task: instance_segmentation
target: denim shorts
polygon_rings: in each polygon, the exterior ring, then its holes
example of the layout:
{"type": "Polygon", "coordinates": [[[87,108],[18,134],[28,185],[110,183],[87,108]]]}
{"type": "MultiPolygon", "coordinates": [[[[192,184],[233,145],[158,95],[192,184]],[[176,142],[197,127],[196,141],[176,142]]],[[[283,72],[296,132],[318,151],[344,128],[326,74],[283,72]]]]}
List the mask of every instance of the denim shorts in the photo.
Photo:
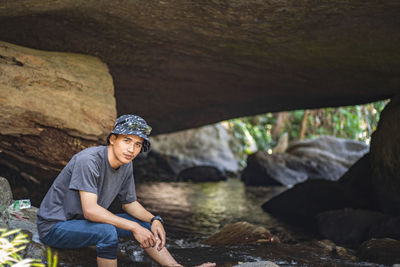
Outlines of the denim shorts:
{"type": "MultiPolygon", "coordinates": [[[[131,231],[121,229],[109,224],[92,222],[87,220],[67,220],[69,221],[59,222],[52,227],[50,231],[41,241],[47,245],[57,248],[79,248],[96,245],[97,256],[101,258],[112,259],[117,259],[118,243],[118,237],[133,236],[131,231]]],[[[151,227],[150,223],[141,221],[125,213],[115,215],[139,223],[142,227],[146,228],[150,231],[151,227]]]]}

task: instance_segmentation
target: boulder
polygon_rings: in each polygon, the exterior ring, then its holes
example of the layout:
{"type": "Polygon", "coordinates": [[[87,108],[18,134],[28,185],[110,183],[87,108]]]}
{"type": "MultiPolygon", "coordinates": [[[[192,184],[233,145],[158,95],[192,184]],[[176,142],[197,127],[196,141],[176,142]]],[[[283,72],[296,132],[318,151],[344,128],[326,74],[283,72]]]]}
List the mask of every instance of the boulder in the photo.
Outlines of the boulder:
{"type": "Polygon", "coordinates": [[[268,154],[260,151],[249,156],[247,162],[247,166],[242,174],[242,180],[248,185],[274,185],[278,184],[290,187],[298,183],[311,179],[338,180],[347,170],[351,165],[366,153],[368,152],[368,147],[365,143],[328,136],[324,136],[315,139],[295,142],[289,146],[285,153],[268,154]]]}
{"type": "Polygon", "coordinates": [[[227,180],[227,177],[224,172],[221,171],[217,168],[212,166],[195,166],[182,170],[178,175],[177,180],[180,181],[204,182],[214,182],[223,180],[227,180]]]}
{"type": "Polygon", "coordinates": [[[307,167],[302,159],[285,153],[274,154],[270,155],[262,151],[259,151],[248,156],[246,168],[243,171],[241,177],[242,181],[247,185],[256,186],[266,186],[283,185],[290,187],[298,183],[304,182],[308,177],[307,167]]]}
{"type": "Polygon", "coordinates": [[[318,180],[310,180],[303,183],[297,184],[292,188],[271,199],[262,205],[263,210],[284,220],[290,224],[300,226],[312,231],[315,231],[316,221],[316,216],[320,213],[325,211],[348,208],[363,209],[367,208],[369,203],[356,191],[352,188],[334,181],[318,180]]]}
{"type": "Polygon", "coordinates": [[[168,157],[173,157],[179,161],[173,160],[170,165],[171,169],[176,173],[190,167],[203,165],[215,167],[222,171],[235,172],[239,170],[238,160],[233,153],[230,147],[230,142],[231,138],[223,124],[207,125],[197,129],[192,129],[169,134],[164,134],[151,137],[152,149],[159,154],[165,155],[168,157]]]}
{"type": "Polygon", "coordinates": [[[384,238],[382,239],[372,239],[365,242],[360,246],[357,252],[357,255],[360,259],[374,262],[387,265],[397,264],[400,263],[400,241],[388,238],[384,238]]]}
{"type": "MultiPolygon", "coordinates": [[[[356,161],[369,151],[369,147],[366,143],[359,141],[346,139],[330,136],[322,136],[314,139],[298,141],[291,143],[286,152],[302,158],[306,158],[310,160],[330,162],[339,164],[346,168],[346,169],[353,165],[356,161]]],[[[344,173],[341,173],[336,175],[337,179],[344,173]]]]}
{"type": "Polygon", "coordinates": [[[179,166],[179,160],[176,156],[171,156],[159,153],[153,150],[147,153],[139,154],[137,158],[133,160],[134,168],[135,182],[162,181],[176,181],[177,174],[175,170],[174,166],[179,166]]]}
{"type": "Polygon", "coordinates": [[[279,238],[271,234],[269,230],[261,226],[256,226],[251,224],[247,222],[239,222],[227,225],[223,227],[220,231],[208,238],[202,241],[202,243],[207,245],[214,246],[230,246],[250,244],[261,243],[280,243],[279,238]]]}
{"type": "Polygon", "coordinates": [[[383,212],[398,216],[400,215],[400,156],[400,140],[399,136],[400,128],[400,95],[397,95],[384,109],[381,114],[379,122],[376,130],[371,137],[371,151],[372,183],[376,193],[379,207],[383,212]]]}
{"type": "Polygon", "coordinates": [[[0,161],[5,161],[14,168],[26,173],[25,177],[35,178],[29,166],[45,171],[59,171],[75,153],[91,145],[103,143],[115,120],[116,116],[113,81],[106,65],[97,58],[90,56],[68,53],[40,51],[19,46],[0,41],[0,111],[2,115],[0,119],[0,161]]]}
{"type": "Polygon", "coordinates": [[[52,51],[70,51],[100,57],[110,68],[115,83],[118,114],[139,113],[160,133],[164,133],[196,127],[230,118],[276,111],[361,104],[387,98],[400,91],[400,61],[398,57],[400,42],[398,0],[332,1],[200,1],[195,0],[175,1],[130,1],[62,0],[52,1],[34,0],[24,1],[2,0],[0,11],[0,35],[2,40],[31,47],[52,51]]]}
{"type": "Polygon", "coordinates": [[[321,213],[317,215],[317,223],[318,231],[321,236],[339,244],[360,244],[371,237],[370,230],[374,225],[378,225],[387,220],[390,216],[377,212],[366,210],[355,210],[350,209],[346,210],[332,210],[321,213]]]}
{"type": "Polygon", "coordinates": [[[398,216],[396,217],[391,217],[381,222],[371,226],[369,233],[369,238],[390,238],[398,240],[400,240],[400,217],[398,216]]]}
{"type": "Polygon", "coordinates": [[[6,208],[11,204],[13,197],[12,193],[11,188],[7,179],[3,177],[0,177],[0,210],[3,210],[3,208],[6,208]]]}
{"type": "Polygon", "coordinates": [[[377,196],[374,188],[372,184],[372,174],[370,158],[370,153],[366,153],[363,157],[358,160],[355,164],[351,166],[347,172],[338,180],[338,182],[350,187],[356,191],[369,202],[369,210],[378,210],[377,200],[377,196]]]}

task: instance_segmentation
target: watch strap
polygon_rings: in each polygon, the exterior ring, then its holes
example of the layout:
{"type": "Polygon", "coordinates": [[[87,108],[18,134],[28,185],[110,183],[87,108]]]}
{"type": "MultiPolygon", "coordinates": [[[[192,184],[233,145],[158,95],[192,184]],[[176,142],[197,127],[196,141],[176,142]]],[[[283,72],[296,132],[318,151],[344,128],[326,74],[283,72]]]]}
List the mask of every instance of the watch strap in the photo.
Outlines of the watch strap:
{"type": "Polygon", "coordinates": [[[154,220],[158,220],[159,221],[163,224],[164,224],[164,222],[162,218],[160,217],[162,216],[157,216],[159,215],[155,216],[151,219],[150,224],[152,224],[154,220]]]}

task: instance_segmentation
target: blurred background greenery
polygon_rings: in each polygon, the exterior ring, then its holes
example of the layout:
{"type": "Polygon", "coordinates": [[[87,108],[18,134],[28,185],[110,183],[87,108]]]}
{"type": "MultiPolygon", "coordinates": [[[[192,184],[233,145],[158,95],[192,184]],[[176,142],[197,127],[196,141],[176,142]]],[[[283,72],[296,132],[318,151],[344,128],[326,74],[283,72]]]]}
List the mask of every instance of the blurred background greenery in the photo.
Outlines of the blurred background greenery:
{"type": "Polygon", "coordinates": [[[299,110],[264,114],[233,119],[226,121],[228,128],[240,144],[234,146],[236,154],[240,157],[242,166],[244,166],[247,155],[257,150],[262,150],[271,153],[273,148],[278,142],[280,137],[285,134],[289,142],[297,140],[308,139],[323,135],[329,135],[342,138],[364,141],[369,144],[372,132],[376,129],[380,113],[388,102],[387,100],[361,105],[308,110],[299,110]]]}

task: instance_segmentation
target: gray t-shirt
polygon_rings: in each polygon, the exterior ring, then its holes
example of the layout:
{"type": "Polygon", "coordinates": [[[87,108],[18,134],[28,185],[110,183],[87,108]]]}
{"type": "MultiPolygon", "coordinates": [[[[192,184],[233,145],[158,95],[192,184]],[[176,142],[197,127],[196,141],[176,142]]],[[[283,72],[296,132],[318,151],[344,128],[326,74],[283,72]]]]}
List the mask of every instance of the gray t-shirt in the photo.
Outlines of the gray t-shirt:
{"type": "Polygon", "coordinates": [[[98,195],[98,204],[104,208],[108,208],[117,195],[122,204],[126,204],[136,201],[136,194],[133,173],[132,161],[128,164],[124,164],[115,171],[110,165],[108,159],[107,146],[98,146],[85,149],[74,156],[57,177],[41,203],[37,218],[37,224],[40,238],[43,238],[57,222],[75,219],[84,219],[80,200],[79,191],[87,191],[98,195]]]}

